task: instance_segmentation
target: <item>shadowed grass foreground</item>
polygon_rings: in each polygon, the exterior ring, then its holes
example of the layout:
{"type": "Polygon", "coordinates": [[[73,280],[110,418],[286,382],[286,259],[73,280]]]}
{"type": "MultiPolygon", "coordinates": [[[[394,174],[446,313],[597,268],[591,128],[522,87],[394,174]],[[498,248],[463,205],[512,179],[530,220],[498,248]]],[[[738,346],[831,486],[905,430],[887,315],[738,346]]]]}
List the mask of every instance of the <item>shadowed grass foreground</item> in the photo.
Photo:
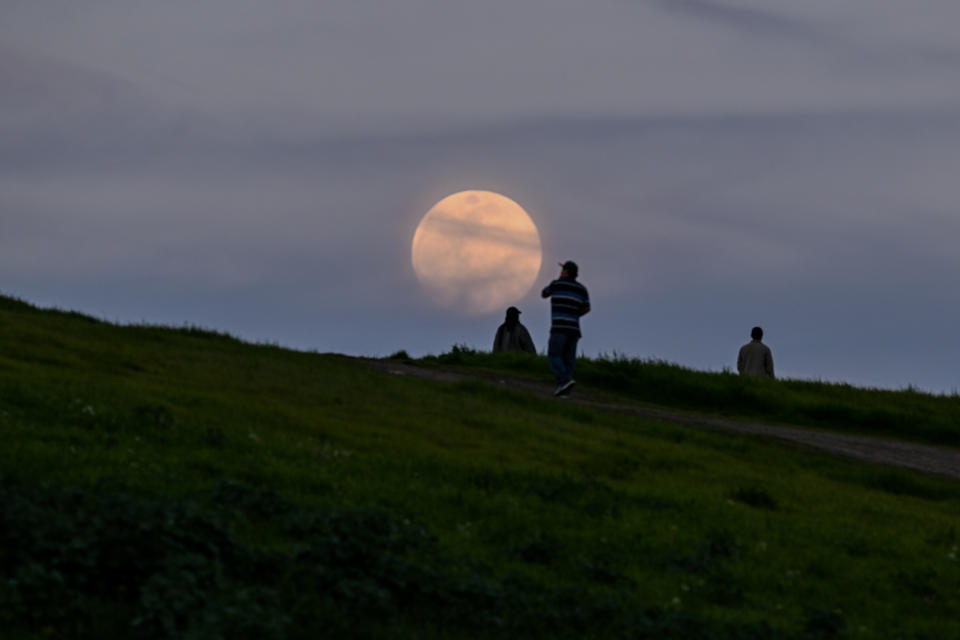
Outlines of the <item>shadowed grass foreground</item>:
{"type": "MultiPolygon", "coordinates": [[[[113,638],[514,637],[733,638],[948,638],[960,636],[960,572],[958,566],[960,484],[894,469],[855,464],[734,436],[598,412],[477,382],[440,383],[375,372],[343,358],[245,344],[221,334],[191,328],[119,327],[0,298],[0,627],[11,637],[113,638]]],[[[513,363],[458,349],[434,360],[545,377],[543,358],[513,363]]],[[[694,388],[702,373],[675,370],[679,383],[694,388]]],[[[599,388],[603,363],[577,377],[599,388]]],[[[758,387],[775,399],[781,382],[758,387]]],[[[669,406],[670,396],[647,399],[669,406]]]]}

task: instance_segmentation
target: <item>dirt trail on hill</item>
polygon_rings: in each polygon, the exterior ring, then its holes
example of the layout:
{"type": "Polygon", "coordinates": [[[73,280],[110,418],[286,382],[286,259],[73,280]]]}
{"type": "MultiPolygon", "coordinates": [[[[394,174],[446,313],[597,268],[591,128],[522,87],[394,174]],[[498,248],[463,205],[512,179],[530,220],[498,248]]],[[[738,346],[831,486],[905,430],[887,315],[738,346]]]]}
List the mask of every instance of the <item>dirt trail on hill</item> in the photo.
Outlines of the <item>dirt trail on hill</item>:
{"type": "MultiPolygon", "coordinates": [[[[901,467],[960,479],[960,450],[864,436],[842,434],[807,428],[797,428],[721,418],[689,412],[602,401],[592,398],[589,391],[578,390],[577,394],[566,400],[556,400],[608,412],[687,425],[703,429],[750,434],[832,454],[879,464],[901,467]]],[[[368,367],[393,374],[438,381],[453,382],[475,380],[551,398],[553,388],[538,382],[487,373],[466,373],[430,367],[423,367],[395,361],[358,358],[348,358],[368,367]]]]}

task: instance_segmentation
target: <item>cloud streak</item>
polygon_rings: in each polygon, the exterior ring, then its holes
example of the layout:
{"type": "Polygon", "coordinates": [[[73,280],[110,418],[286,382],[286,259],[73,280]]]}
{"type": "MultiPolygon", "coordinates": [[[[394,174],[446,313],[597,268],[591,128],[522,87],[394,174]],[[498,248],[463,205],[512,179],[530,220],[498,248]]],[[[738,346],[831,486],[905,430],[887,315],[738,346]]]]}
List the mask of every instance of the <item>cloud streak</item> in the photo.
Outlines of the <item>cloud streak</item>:
{"type": "Polygon", "coordinates": [[[785,14],[763,9],[708,0],[644,0],[650,4],[665,12],[689,17],[742,34],[778,39],[799,40],[812,43],[822,42],[827,39],[827,32],[823,27],[810,21],[789,17],[785,14]]]}

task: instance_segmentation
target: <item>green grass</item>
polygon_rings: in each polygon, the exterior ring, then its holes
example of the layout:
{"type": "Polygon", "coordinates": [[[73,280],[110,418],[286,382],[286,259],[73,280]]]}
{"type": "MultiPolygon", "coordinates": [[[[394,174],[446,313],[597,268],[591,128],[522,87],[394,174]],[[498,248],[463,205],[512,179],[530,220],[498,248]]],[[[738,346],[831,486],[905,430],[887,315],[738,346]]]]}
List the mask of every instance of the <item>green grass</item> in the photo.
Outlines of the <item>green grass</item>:
{"type": "MultiPolygon", "coordinates": [[[[949,446],[960,447],[960,395],[932,395],[910,388],[898,391],[859,388],[846,384],[796,380],[773,380],[758,378],[744,378],[729,372],[703,372],[660,361],[650,361],[614,355],[578,359],[576,379],[582,387],[601,392],[608,397],[728,416],[733,416],[949,446]]],[[[551,379],[543,358],[520,354],[491,354],[455,346],[450,353],[408,361],[427,366],[452,366],[462,370],[532,377],[549,384],[551,379]]]]}
{"type": "MultiPolygon", "coordinates": [[[[901,470],[858,464],[736,436],[609,414],[477,382],[441,383],[378,372],[345,358],[245,344],[226,335],[194,328],[121,327],[0,297],[0,625],[10,637],[277,638],[349,637],[794,638],[960,638],[960,483],[901,470]]],[[[632,398],[648,364],[596,361],[585,364],[577,379],[618,397],[632,398]],[[626,390],[602,381],[616,367],[638,368],[626,390]]],[[[543,377],[544,359],[497,359],[460,350],[423,362],[543,377]]],[[[664,372],[692,390],[703,380],[732,385],[739,378],[674,369],[664,372]]],[[[886,407],[883,392],[851,390],[866,412],[886,407]]],[[[691,397],[639,395],[646,402],[698,409],[691,397]]],[[[792,382],[756,385],[772,401],[795,394],[792,382]]],[[[953,399],[906,394],[933,407],[953,399]]],[[[815,403],[818,385],[804,390],[815,403]]],[[[738,413],[737,406],[710,408],[738,413]]]]}

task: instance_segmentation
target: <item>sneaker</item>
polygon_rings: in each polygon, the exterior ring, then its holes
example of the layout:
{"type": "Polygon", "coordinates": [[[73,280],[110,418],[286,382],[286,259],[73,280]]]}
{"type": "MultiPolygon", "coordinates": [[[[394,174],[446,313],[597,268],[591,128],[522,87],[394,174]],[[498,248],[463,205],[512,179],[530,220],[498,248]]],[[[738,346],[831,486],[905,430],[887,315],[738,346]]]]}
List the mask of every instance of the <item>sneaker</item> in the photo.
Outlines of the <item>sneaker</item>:
{"type": "Polygon", "coordinates": [[[560,396],[566,394],[568,394],[575,384],[575,381],[572,379],[558,386],[554,393],[555,396],[560,396]]]}

